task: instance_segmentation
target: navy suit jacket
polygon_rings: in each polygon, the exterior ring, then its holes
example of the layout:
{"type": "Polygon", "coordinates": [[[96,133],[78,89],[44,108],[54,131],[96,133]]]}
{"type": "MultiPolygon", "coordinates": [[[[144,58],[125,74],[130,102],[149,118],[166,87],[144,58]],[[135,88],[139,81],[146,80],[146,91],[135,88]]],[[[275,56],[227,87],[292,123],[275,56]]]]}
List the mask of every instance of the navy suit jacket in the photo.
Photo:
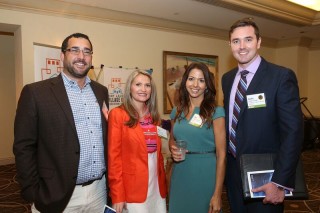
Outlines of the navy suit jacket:
{"type": "MultiPolygon", "coordinates": [[[[80,146],[72,111],[61,75],[57,77],[27,85],[22,90],[17,109],[14,127],[14,143],[13,150],[15,155],[17,171],[17,177],[22,189],[21,192],[23,198],[29,202],[33,202],[38,210],[42,212],[62,212],[68,203],[76,184],[80,154],[80,146]]],[[[107,88],[92,80],[90,84],[101,108],[104,101],[108,106],[108,92],[107,88]]],[[[101,113],[103,136],[103,141],[106,141],[107,122],[101,113]]]]}
{"type": "MultiPolygon", "coordinates": [[[[268,62],[262,58],[261,63],[250,84],[245,95],[264,93],[266,101],[266,107],[249,109],[246,98],[246,96],[243,101],[236,130],[237,152],[237,156],[246,153],[278,153],[278,158],[275,166],[275,170],[272,181],[283,186],[294,188],[295,169],[300,155],[303,138],[303,118],[301,110],[298,85],[295,73],[291,70],[268,62]]],[[[231,89],[238,67],[223,75],[222,81],[222,85],[224,96],[224,103],[226,115],[227,142],[229,139],[229,102],[231,89]]],[[[229,174],[238,175],[239,179],[241,174],[235,174],[239,171],[229,171],[229,174]]],[[[239,157],[237,157],[237,166],[239,166],[239,157]]]]}

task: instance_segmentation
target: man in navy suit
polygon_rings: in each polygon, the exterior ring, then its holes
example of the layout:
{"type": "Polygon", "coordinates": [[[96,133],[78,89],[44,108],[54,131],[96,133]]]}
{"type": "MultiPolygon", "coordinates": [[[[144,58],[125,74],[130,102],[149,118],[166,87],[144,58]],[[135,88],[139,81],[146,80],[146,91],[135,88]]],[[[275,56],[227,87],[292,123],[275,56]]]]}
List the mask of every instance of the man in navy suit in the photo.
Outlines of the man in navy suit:
{"type": "Polygon", "coordinates": [[[292,70],[268,62],[258,54],[258,50],[261,44],[261,39],[258,27],[251,19],[242,19],[232,25],[229,32],[229,40],[233,56],[238,62],[238,66],[222,76],[222,87],[224,95],[224,105],[226,114],[227,136],[227,140],[229,143],[229,152],[227,158],[227,164],[226,179],[228,199],[233,213],[256,212],[268,212],[272,213],[283,212],[284,189],[294,190],[295,184],[295,172],[300,153],[303,140],[303,126],[302,115],[299,97],[299,92],[297,80],[295,74],[292,70]],[[243,197],[240,170],[240,156],[243,154],[253,154],[263,153],[276,153],[278,157],[275,166],[275,170],[271,182],[264,185],[258,188],[254,189],[255,192],[264,191],[267,196],[262,200],[244,201],[243,197]],[[246,79],[247,90],[243,96],[243,101],[240,105],[240,111],[236,118],[239,122],[232,128],[232,123],[235,100],[238,83],[241,77],[241,71],[248,72],[246,79]],[[235,149],[230,142],[231,131],[235,136],[235,149]]]}
{"type": "Polygon", "coordinates": [[[63,61],[63,70],[59,76],[46,80],[26,85],[22,90],[17,109],[14,127],[14,141],[13,150],[15,155],[17,171],[17,179],[21,186],[21,196],[32,204],[32,212],[60,213],[65,212],[102,212],[106,201],[106,168],[104,150],[107,131],[107,123],[101,108],[108,105],[108,92],[107,88],[89,79],[87,74],[92,65],[92,57],[93,51],[91,42],[86,34],[76,33],[66,37],[61,46],[61,61],[63,61]]]}

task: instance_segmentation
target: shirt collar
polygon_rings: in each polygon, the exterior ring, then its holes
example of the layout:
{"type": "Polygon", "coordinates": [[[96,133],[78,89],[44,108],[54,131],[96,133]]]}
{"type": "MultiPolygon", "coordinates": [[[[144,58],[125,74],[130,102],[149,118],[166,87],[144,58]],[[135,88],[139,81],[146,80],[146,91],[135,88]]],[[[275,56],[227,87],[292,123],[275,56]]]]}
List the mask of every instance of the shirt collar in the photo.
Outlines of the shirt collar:
{"type": "Polygon", "coordinates": [[[261,58],[259,54],[250,65],[245,69],[244,69],[238,65],[238,70],[237,75],[239,74],[240,76],[240,72],[243,72],[241,71],[246,70],[250,72],[248,73],[255,74],[261,62],[261,58]]]}
{"type": "MultiPolygon", "coordinates": [[[[63,70],[61,73],[63,79],[64,85],[70,87],[75,85],[78,86],[77,82],[76,81],[69,78],[64,72],[63,70]]],[[[91,79],[87,76],[85,78],[85,82],[84,87],[85,87],[89,84],[91,83],[91,79]]]]}

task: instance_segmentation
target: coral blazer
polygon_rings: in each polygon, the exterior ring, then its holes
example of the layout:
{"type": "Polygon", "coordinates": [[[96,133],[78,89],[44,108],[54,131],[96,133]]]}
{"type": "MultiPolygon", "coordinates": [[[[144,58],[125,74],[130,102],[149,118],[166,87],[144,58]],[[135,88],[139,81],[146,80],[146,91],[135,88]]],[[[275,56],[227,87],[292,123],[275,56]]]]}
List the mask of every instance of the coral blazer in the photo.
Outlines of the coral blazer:
{"type": "MultiPolygon", "coordinates": [[[[109,114],[108,127],[108,175],[111,199],[113,203],[126,202],[141,203],[145,201],[147,197],[148,187],[148,155],[147,148],[142,128],[138,124],[134,127],[127,127],[124,123],[129,120],[129,117],[125,110],[120,107],[118,107],[111,110],[109,114]]],[[[161,197],[165,198],[167,193],[166,181],[164,167],[163,157],[161,153],[161,141],[158,136],[157,145],[158,181],[161,197]]]]}

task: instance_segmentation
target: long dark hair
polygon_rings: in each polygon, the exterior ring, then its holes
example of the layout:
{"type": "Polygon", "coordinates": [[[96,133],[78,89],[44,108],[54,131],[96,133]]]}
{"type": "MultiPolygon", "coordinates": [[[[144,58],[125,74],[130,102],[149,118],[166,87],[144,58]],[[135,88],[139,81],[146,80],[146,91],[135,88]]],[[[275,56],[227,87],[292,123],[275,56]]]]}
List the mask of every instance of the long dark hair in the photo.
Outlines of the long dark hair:
{"type": "Polygon", "coordinates": [[[179,99],[177,107],[177,112],[174,121],[178,120],[179,121],[183,119],[182,114],[183,112],[185,116],[189,114],[190,101],[190,97],[186,87],[186,82],[189,76],[190,72],[194,69],[200,69],[203,73],[205,82],[207,87],[205,91],[204,98],[200,106],[200,115],[203,120],[207,125],[208,128],[210,128],[212,124],[212,116],[215,111],[216,104],[215,103],[216,91],[214,83],[214,75],[210,72],[208,66],[203,63],[192,63],[187,67],[185,72],[182,78],[181,83],[179,90],[179,99]]]}

